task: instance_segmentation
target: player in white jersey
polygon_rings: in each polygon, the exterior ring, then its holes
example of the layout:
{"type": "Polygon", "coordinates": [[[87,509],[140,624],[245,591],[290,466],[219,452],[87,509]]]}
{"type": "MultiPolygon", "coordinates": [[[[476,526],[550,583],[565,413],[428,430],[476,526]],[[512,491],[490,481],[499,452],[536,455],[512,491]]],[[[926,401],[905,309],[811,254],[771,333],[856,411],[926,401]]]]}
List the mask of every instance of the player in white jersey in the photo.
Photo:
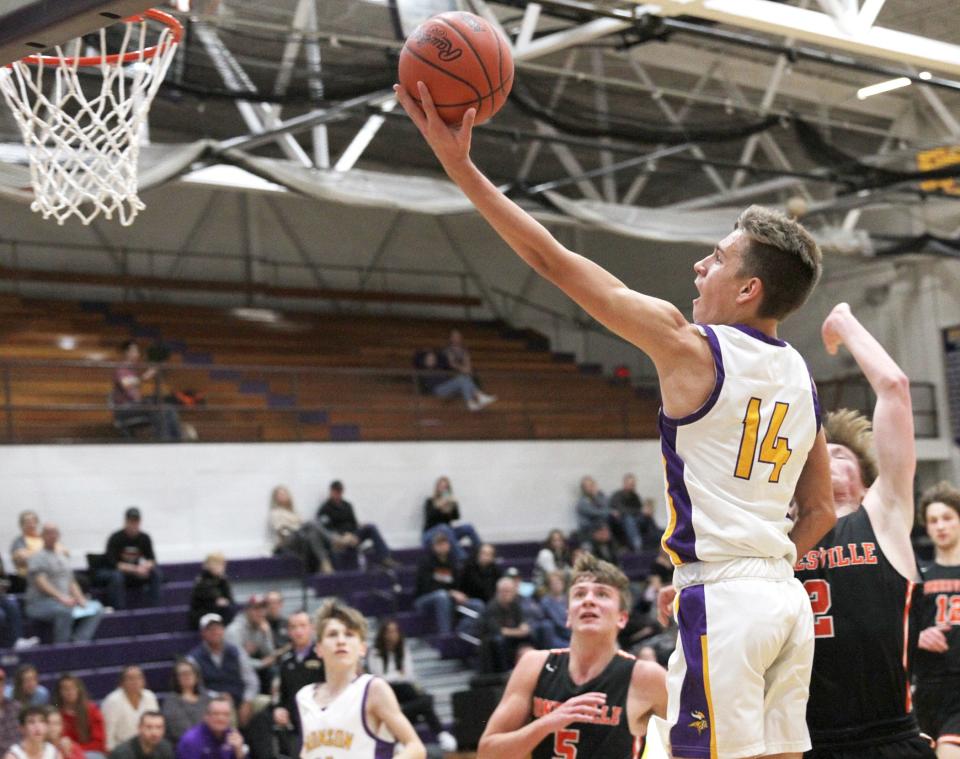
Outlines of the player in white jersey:
{"type": "Polygon", "coordinates": [[[324,662],[326,682],[305,686],[296,695],[302,732],[301,759],[425,759],[426,751],[414,729],[402,712],[392,689],[383,679],[360,673],[362,659],[366,652],[367,622],[359,612],[336,601],[327,601],[317,614],[317,653],[324,662]],[[395,743],[403,744],[402,750],[395,754],[395,743]]]}
{"type": "Polygon", "coordinates": [[[634,291],[602,267],[564,247],[539,223],[501,193],[471,162],[469,152],[475,113],[471,108],[459,127],[447,127],[438,115],[427,87],[418,82],[419,103],[397,84],[395,94],[447,172],[487,221],[526,263],[608,328],[646,353],[657,367],[662,401],[661,428],[671,514],[666,543],[674,562],[681,641],[669,672],[672,752],[675,758],[778,756],[797,757],[810,745],[804,718],[813,646],[812,619],[808,599],[791,571],[795,556],[813,546],[835,523],[826,443],[817,423],[817,405],[809,374],[796,352],[776,337],[779,321],[801,306],[819,277],[822,256],[814,240],[800,225],[778,213],[753,207],[742,214],[734,230],[694,267],[699,297],[693,301],[693,325],[671,303],[634,291]],[[797,500],[799,515],[792,527],[786,516],[791,497],[797,500]]]}

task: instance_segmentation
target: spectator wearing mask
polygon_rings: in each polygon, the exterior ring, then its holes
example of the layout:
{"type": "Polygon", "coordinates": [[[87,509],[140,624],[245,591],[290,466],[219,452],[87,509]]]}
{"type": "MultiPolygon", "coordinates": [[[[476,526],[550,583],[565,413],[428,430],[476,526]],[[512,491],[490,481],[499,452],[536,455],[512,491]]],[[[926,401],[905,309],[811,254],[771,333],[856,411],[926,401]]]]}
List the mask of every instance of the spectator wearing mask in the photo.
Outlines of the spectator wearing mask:
{"type": "Polygon", "coordinates": [[[165,723],[163,715],[159,711],[151,710],[140,715],[135,735],[119,745],[109,754],[109,759],[174,759],[174,751],[172,745],[164,738],[165,730],[165,723]]]}
{"type": "Polygon", "coordinates": [[[430,545],[433,535],[442,531],[447,535],[454,559],[458,564],[462,564],[466,557],[460,541],[466,539],[470,545],[470,552],[475,552],[481,543],[479,536],[471,523],[455,523],[461,520],[458,501],[454,498],[450,479],[444,476],[437,479],[433,495],[426,500],[424,506],[424,527],[422,537],[422,544],[426,549],[430,545]]]}
{"type": "Polygon", "coordinates": [[[87,759],[102,759],[106,752],[104,719],[99,708],[90,700],[82,680],[70,674],[65,674],[58,679],[54,694],[54,704],[59,710],[63,720],[63,734],[83,750],[87,759]]]}
{"type": "Polygon", "coordinates": [[[127,609],[126,592],[128,588],[145,588],[149,606],[159,606],[162,580],[162,574],[157,564],[151,537],[141,530],[141,511],[134,506],[125,511],[123,528],[110,535],[105,549],[105,561],[109,568],[97,571],[97,581],[106,585],[108,602],[115,609],[127,609]]]}
{"type": "Polygon", "coordinates": [[[231,586],[226,576],[227,562],[223,554],[218,552],[207,555],[202,566],[201,574],[195,580],[190,599],[189,624],[190,629],[197,629],[201,617],[210,614],[216,614],[228,624],[234,617],[234,602],[231,586]]]}
{"type": "Polygon", "coordinates": [[[170,693],[164,699],[162,713],[165,719],[165,731],[167,740],[175,747],[179,740],[189,729],[202,721],[210,697],[205,690],[198,666],[188,658],[182,657],[175,661],[170,693]]]}
{"type": "Polygon", "coordinates": [[[158,712],[159,705],[155,694],[147,688],[143,672],[138,666],[132,665],[124,668],[120,677],[119,686],[104,699],[101,705],[106,731],[106,750],[111,751],[122,743],[136,736],[141,723],[141,716],[148,712],[158,712]]]}

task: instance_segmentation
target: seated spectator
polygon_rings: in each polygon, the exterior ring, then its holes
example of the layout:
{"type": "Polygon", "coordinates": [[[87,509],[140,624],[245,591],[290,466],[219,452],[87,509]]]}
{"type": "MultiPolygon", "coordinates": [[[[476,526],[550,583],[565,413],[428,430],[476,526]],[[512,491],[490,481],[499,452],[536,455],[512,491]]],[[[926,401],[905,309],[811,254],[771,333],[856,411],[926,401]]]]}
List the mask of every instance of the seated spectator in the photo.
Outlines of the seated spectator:
{"type": "Polygon", "coordinates": [[[59,755],[55,746],[48,742],[48,728],[46,707],[35,707],[31,706],[24,709],[19,713],[17,721],[18,725],[19,739],[8,747],[2,755],[4,759],[59,759],[59,755]]]}
{"type": "Polygon", "coordinates": [[[324,664],[315,651],[314,627],[307,611],[299,611],[290,615],[286,625],[291,648],[279,659],[279,676],[275,686],[273,708],[260,711],[252,720],[246,733],[250,747],[251,755],[256,758],[274,756],[273,740],[275,735],[282,756],[295,757],[300,755],[300,716],[296,701],[296,695],[303,687],[324,681],[324,664]]]}
{"type": "Polygon", "coordinates": [[[287,620],[283,613],[284,599],[282,594],[277,590],[266,592],[266,620],[270,627],[272,633],[275,646],[278,649],[288,646],[289,642],[289,638],[287,632],[287,620]]]}
{"type": "MultiPolygon", "coordinates": [[[[450,332],[448,344],[443,353],[446,365],[460,376],[469,378],[478,388],[480,384],[475,374],[471,354],[465,346],[461,332],[455,329],[450,332]]],[[[478,390],[477,401],[481,404],[481,408],[496,401],[497,397],[478,390]]]]}
{"type": "MultiPolygon", "coordinates": [[[[21,533],[11,544],[10,551],[16,574],[10,589],[11,592],[20,593],[25,591],[28,571],[28,561],[31,556],[43,549],[43,540],[40,529],[40,522],[37,513],[31,510],[27,510],[20,513],[19,522],[21,533]]],[[[56,546],[57,552],[69,557],[69,551],[59,542],[56,546]]]]}
{"type": "Polygon", "coordinates": [[[267,602],[263,595],[253,595],[247,601],[243,613],[238,615],[225,630],[225,641],[244,651],[257,674],[260,685],[259,692],[263,694],[269,694],[277,655],[270,626],[266,619],[267,602]]]}
{"type": "Polygon", "coordinates": [[[470,411],[479,411],[497,399],[482,393],[468,374],[450,374],[447,367],[441,359],[441,355],[432,350],[420,351],[415,358],[415,366],[418,371],[417,382],[420,392],[445,399],[460,395],[470,411]]]}
{"type": "Polygon", "coordinates": [[[217,614],[210,613],[201,618],[199,625],[202,641],[187,655],[198,667],[206,687],[211,691],[228,697],[236,709],[240,726],[244,727],[252,716],[253,702],[259,691],[259,680],[248,657],[241,649],[225,640],[225,630],[222,618],[217,614]]]}
{"type": "Polygon", "coordinates": [[[543,636],[543,644],[545,648],[563,648],[569,646],[571,635],[567,622],[568,603],[567,590],[567,577],[561,570],[555,570],[547,575],[547,580],[544,593],[539,602],[544,615],[543,636]]]}
{"type": "Polygon", "coordinates": [[[661,539],[665,529],[656,522],[655,511],[655,501],[651,498],[644,498],[642,502],[640,515],[637,521],[643,550],[656,551],[660,550],[661,539]]]}
{"type": "Polygon", "coordinates": [[[91,640],[100,622],[102,611],[100,603],[87,598],[76,581],[65,556],[56,550],[60,534],[56,524],[47,523],[42,528],[43,549],[31,556],[28,563],[28,584],[26,596],[26,612],[29,619],[53,624],[53,643],[91,640]]]}
{"type": "Polygon", "coordinates": [[[164,699],[162,709],[165,722],[165,736],[174,747],[188,730],[201,722],[210,698],[204,687],[199,669],[195,663],[188,658],[180,657],[175,661],[170,691],[164,699]]]}
{"type": "Polygon", "coordinates": [[[330,485],[328,499],[322,503],[317,512],[316,519],[333,551],[333,564],[338,569],[350,568],[357,565],[356,559],[363,543],[369,540],[372,545],[371,554],[373,562],[391,570],[397,565],[390,556],[390,552],[377,527],[370,523],[359,525],[352,504],[343,498],[344,486],[339,480],[334,480],[330,485]]]}
{"type": "Polygon", "coordinates": [[[105,559],[108,568],[97,571],[97,583],[106,585],[108,604],[116,609],[127,609],[126,589],[146,587],[149,606],[159,606],[162,580],[162,574],[157,564],[150,536],[141,530],[141,511],[134,506],[125,511],[123,528],[111,534],[106,544],[105,559]]]}
{"type": "Polygon", "coordinates": [[[505,576],[498,581],[495,596],[486,606],[480,620],[481,645],[480,652],[480,667],[482,673],[494,673],[505,672],[513,668],[519,655],[525,647],[534,647],[531,626],[524,618],[517,591],[517,586],[513,579],[505,576]]]}
{"type": "Polygon", "coordinates": [[[104,720],[100,709],[90,700],[82,680],[70,674],[65,674],[58,679],[54,693],[54,705],[58,708],[63,720],[63,734],[83,750],[87,759],[102,759],[106,750],[104,720]]]}
{"type": "Polygon", "coordinates": [[[482,543],[475,556],[464,564],[461,576],[460,589],[470,598],[480,600],[485,604],[492,599],[496,591],[496,585],[502,574],[502,571],[496,562],[496,549],[492,544],[482,543]]]}
{"type": "Polygon", "coordinates": [[[621,489],[616,491],[610,496],[609,504],[612,515],[618,515],[619,519],[628,538],[629,548],[638,553],[643,547],[642,537],[640,529],[642,518],[642,502],[636,491],[636,478],[632,473],[626,473],[623,478],[621,489]]]}
{"type": "Polygon", "coordinates": [[[0,558],[0,649],[11,648],[18,650],[29,648],[40,642],[38,637],[23,638],[23,621],[19,604],[16,599],[6,593],[11,584],[5,573],[2,560],[0,558]]]}
{"type": "Polygon", "coordinates": [[[234,602],[231,587],[226,577],[227,562],[223,554],[218,552],[207,555],[203,563],[201,573],[196,579],[191,593],[189,615],[189,629],[197,629],[200,619],[207,614],[218,614],[227,624],[234,618],[234,602]]]}
{"type": "Polygon", "coordinates": [[[13,683],[7,684],[3,691],[5,698],[15,700],[21,707],[32,706],[44,706],[50,704],[50,694],[47,688],[40,684],[38,672],[34,665],[27,663],[20,665],[15,671],[13,683]]]}
{"type": "Polygon", "coordinates": [[[455,561],[461,564],[466,558],[460,542],[463,538],[469,541],[471,552],[475,552],[481,541],[473,525],[468,523],[455,524],[460,518],[458,502],[453,496],[450,480],[446,477],[439,477],[435,484],[433,495],[424,502],[424,527],[422,537],[423,548],[429,547],[434,534],[441,531],[447,534],[455,561]]]}
{"type": "Polygon", "coordinates": [[[321,572],[328,575],[333,572],[329,548],[322,532],[314,521],[304,522],[300,515],[296,512],[291,494],[286,487],[277,485],[272,492],[268,520],[268,534],[271,552],[275,554],[293,554],[304,562],[309,573],[321,572]]]}
{"type": "Polygon", "coordinates": [[[165,728],[164,716],[156,710],[150,710],[140,715],[135,735],[119,745],[110,753],[109,759],[144,759],[149,756],[155,759],[174,759],[174,753],[173,746],[164,738],[165,728]]]}
{"type": "Polygon", "coordinates": [[[48,742],[55,746],[60,753],[59,759],[85,759],[85,753],[77,744],[68,737],[63,734],[63,718],[60,712],[54,708],[47,706],[47,712],[48,734],[48,742]]]}
{"type": "Polygon", "coordinates": [[[138,666],[130,665],[123,668],[118,687],[108,694],[101,704],[101,710],[104,718],[106,733],[106,749],[111,751],[122,743],[136,736],[144,713],[158,711],[159,705],[155,694],[145,687],[146,681],[142,670],[138,666]]]}
{"type": "Polygon", "coordinates": [[[579,540],[586,541],[600,523],[607,525],[620,542],[626,546],[631,546],[630,539],[624,527],[619,513],[611,510],[607,496],[600,489],[593,477],[586,476],[581,479],[580,487],[581,493],[575,508],[577,519],[579,540]]]}
{"type": "Polygon", "coordinates": [[[583,550],[604,561],[619,566],[619,555],[614,543],[610,527],[604,523],[597,523],[580,546],[583,550]]]}
{"type": "Polygon", "coordinates": [[[172,406],[160,405],[153,401],[143,399],[142,382],[152,380],[157,374],[156,367],[150,367],[141,372],[139,367],[141,354],[139,347],[135,341],[129,340],[122,344],[123,363],[114,370],[111,400],[115,419],[122,425],[143,417],[150,418],[156,439],[167,441],[179,441],[182,436],[181,426],[177,412],[172,406]]]}
{"type": "Polygon", "coordinates": [[[207,706],[203,721],[186,732],[178,743],[176,751],[176,759],[245,759],[247,752],[243,738],[239,731],[231,727],[231,703],[228,697],[219,696],[210,700],[207,706]]]}
{"type": "Polygon", "coordinates": [[[538,589],[544,590],[548,575],[555,571],[561,571],[564,575],[565,581],[569,580],[573,566],[572,553],[565,535],[561,530],[555,529],[550,531],[545,542],[537,555],[533,572],[533,580],[538,589]]]}
{"type": "Polygon", "coordinates": [[[396,696],[402,711],[409,721],[414,725],[421,721],[425,722],[437,740],[443,752],[455,752],[458,747],[455,737],[443,729],[434,709],[432,696],[424,691],[417,683],[412,654],[406,650],[404,636],[396,620],[388,619],[381,623],[372,649],[367,658],[367,671],[371,674],[382,677],[389,683],[396,696]]]}
{"type": "Polygon", "coordinates": [[[432,616],[435,631],[440,634],[446,634],[452,632],[454,613],[458,605],[465,606],[477,611],[483,608],[482,602],[469,598],[459,588],[460,578],[459,569],[452,558],[450,541],[444,533],[438,532],[434,536],[429,552],[419,563],[416,576],[414,605],[418,612],[432,616]]]}
{"type": "MultiPolygon", "coordinates": [[[[12,745],[16,744],[20,735],[18,715],[21,711],[20,704],[6,696],[0,690],[0,756],[4,756],[12,745]]],[[[0,683],[5,683],[7,675],[4,669],[0,668],[0,683]]]]}

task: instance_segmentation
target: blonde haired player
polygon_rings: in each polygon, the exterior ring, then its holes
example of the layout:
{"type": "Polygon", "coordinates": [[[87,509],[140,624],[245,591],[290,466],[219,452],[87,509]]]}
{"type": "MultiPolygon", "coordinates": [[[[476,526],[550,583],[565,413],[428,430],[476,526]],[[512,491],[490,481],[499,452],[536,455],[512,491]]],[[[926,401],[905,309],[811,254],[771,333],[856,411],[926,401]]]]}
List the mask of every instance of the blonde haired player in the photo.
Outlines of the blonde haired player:
{"type": "Polygon", "coordinates": [[[296,700],[300,716],[302,735],[301,759],[425,759],[426,750],[411,724],[403,714],[392,690],[386,681],[368,674],[360,674],[361,661],[366,652],[367,622],[358,611],[335,600],[325,603],[317,613],[316,626],[317,634],[316,653],[324,662],[326,681],[306,686],[297,693],[296,700]],[[403,744],[402,750],[394,754],[396,742],[403,744]]]}
{"type": "Polygon", "coordinates": [[[427,88],[419,82],[419,103],[397,85],[397,98],[427,141],[447,173],[501,237],[540,275],[562,290],[595,319],[648,355],[657,369],[662,401],[660,426],[670,517],[663,543],[675,566],[679,644],[668,671],[670,742],[675,759],[731,759],[760,756],[796,757],[811,744],[804,719],[813,651],[813,621],[808,597],[791,571],[796,555],[811,548],[835,523],[826,443],[820,427],[818,402],[807,367],[798,352],[777,337],[779,322],[802,305],[821,274],[821,252],[812,237],[798,223],[767,209],[748,207],[732,231],[693,267],[698,297],[692,302],[694,325],[671,303],[637,292],[595,263],[561,245],[544,227],[499,191],[472,163],[469,154],[475,111],[467,110],[461,128],[448,128],[437,113],[427,88]],[[786,517],[792,498],[800,513],[795,524],[786,517]]]}

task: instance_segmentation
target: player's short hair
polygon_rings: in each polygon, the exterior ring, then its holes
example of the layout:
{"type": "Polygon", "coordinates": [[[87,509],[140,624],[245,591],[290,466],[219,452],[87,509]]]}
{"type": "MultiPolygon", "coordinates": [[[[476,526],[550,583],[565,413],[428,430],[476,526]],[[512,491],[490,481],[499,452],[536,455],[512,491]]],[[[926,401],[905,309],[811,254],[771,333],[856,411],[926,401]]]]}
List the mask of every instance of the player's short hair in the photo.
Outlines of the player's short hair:
{"type": "Polygon", "coordinates": [[[570,589],[581,581],[587,581],[609,586],[617,590],[620,597],[620,608],[625,611],[631,609],[631,598],[628,578],[619,568],[588,553],[584,553],[576,561],[570,583],[570,589]]]}
{"type": "Polygon", "coordinates": [[[919,506],[919,511],[925,522],[927,513],[927,508],[933,503],[941,503],[953,509],[960,517],[960,490],[951,483],[945,480],[932,486],[924,491],[920,497],[919,506]]]}
{"type": "Polygon", "coordinates": [[[736,222],[736,228],[742,230],[751,242],[744,250],[740,271],[741,275],[758,277],[763,285],[763,296],[757,312],[758,317],[781,320],[802,306],[820,277],[822,266],[822,253],[812,235],[798,222],[775,210],[753,205],[744,210],[736,222]]]}
{"type": "Polygon", "coordinates": [[[325,628],[332,620],[340,620],[348,630],[356,632],[362,641],[366,641],[368,632],[368,625],[364,616],[357,610],[345,604],[338,599],[332,599],[325,602],[317,612],[315,620],[316,634],[318,642],[322,639],[325,628]]]}
{"type": "Polygon", "coordinates": [[[878,476],[877,464],[873,452],[873,433],[871,421],[856,410],[841,409],[827,414],[823,426],[828,443],[841,445],[849,449],[858,460],[863,486],[869,488],[878,476]]]}
{"type": "Polygon", "coordinates": [[[18,724],[24,727],[31,716],[40,716],[46,721],[51,710],[47,705],[27,705],[20,710],[18,714],[18,724]]]}

